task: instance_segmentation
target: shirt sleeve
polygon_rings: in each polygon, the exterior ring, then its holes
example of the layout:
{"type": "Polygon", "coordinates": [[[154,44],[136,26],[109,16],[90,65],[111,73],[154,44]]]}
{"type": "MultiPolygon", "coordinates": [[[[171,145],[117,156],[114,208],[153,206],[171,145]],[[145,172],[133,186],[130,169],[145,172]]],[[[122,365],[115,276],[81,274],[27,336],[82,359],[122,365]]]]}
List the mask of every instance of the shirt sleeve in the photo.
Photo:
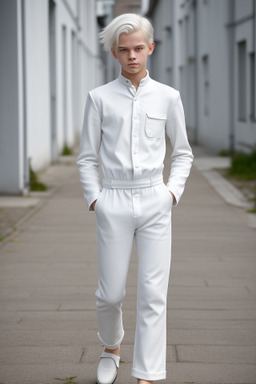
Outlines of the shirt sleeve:
{"type": "Polygon", "coordinates": [[[181,197],[184,190],[186,181],[189,175],[193,160],[193,156],[191,148],[188,142],[185,120],[184,111],[182,103],[179,92],[173,107],[170,112],[167,120],[166,131],[169,138],[172,146],[171,163],[171,168],[170,173],[167,184],[167,188],[173,193],[175,198],[174,205],[177,205],[181,197]]]}
{"type": "Polygon", "coordinates": [[[76,161],[79,171],[80,180],[85,200],[86,200],[89,210],[92,210],[91,205],[98,197],[101,191],[99,172],[99,153],[101,141],[101,116],[90,92],[89,92],[86,103],[83,122],[82,134],[80,144],[79,156],[76,161]]]}

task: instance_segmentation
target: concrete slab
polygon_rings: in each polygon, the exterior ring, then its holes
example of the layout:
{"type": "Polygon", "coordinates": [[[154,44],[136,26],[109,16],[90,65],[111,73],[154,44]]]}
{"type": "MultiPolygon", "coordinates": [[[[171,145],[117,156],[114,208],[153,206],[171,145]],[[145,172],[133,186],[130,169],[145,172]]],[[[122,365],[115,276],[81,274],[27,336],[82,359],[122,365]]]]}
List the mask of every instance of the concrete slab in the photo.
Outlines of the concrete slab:
{"type": "Polygon", "coordinates": [[[251,209],[253,208],[253,204],[248,202],[247,200],[242,193],[229,182],[218,173],[218,172],[212,170],[210,171],[206,171],[203,173],[205,177],[212,186],[214,186],[223,199],[229,204],[239,207],[247,209],[251,209]]]}
{"type": "Polygon", "coordinates": [[[203,171],[215,169],[219,168],[220,169],[225,169],[230,167],[231,163],[231,159],[228,157],[215,156],[207,155],[208,156],[202,155],[197,155],[199,156],[195,156],[194,162],[194,166],[200,171],[202,172],[203,171]]]}
{"type": "Polygon", "coordinates": [[[167,380],[168,383],[193,383],[204,384],[208,383],[211,384],[215,383],[236,384],[255,384],[256,370],[255,365],[249,364],[245,364],[205,363],[167,363],[167,369],[168,373],[167,380]]]}
{"type": "MultiPolygon", "coordinates": [[[[0,249],[0,384],[50,384],[59,382],[54,379],[76,376],[79,384],[94,384],[98,360],[102,347],[97,337],[97,320],[95,308],[98,272],[95,225],[95,214],[89,213],[84,202],[75,167],[64,163],[50,170],[46,178],[55,192],[44,198],[44,206],[27,219],[0,249]]],[[[249,228],[240,209],[227,205],[197,169],[193,169],[183,198],[177,208],[173,209],[173,243],[172,266],[168,300],[168,340],[167,355],[168,383],[229,384],[255,384],[256,373],[254,361],[256,340],[256,310],[255,306],[256,284],[255,252],[256,246],[255,231],[249,228]]],[[[123,305],[125,333],[121,356],[124,361],[116,383],[137,383],[130,375],[132,361],[136,311],[137,255],[133,252],[127,284],[127,294],[123,305]]],[[[208,161],[206,172],[213,162],[208,161]]]]}
{"type": "Polygon", "coordinates": [[[33,207],[37,205],[40,201],[41,200],[37,198],[27,197],[5,196],[0,196],[0,207],[4,208],[7,207],[11,208],[16,207],[25,207],[25,208],[29,207],[33,207]]]}
{"type": "Polygon", "coordinates": [[[178,361],[181,362],[196,362],[200,363],[204,362],[209,363],[217,363],[221,364],[225,363],[232,364],[256,364],[256,350],[255,346],[241,346],[243,345],[235,346],[226,346],[202,345],[176,345],[178,361]]]}
{"type": "Polygon", "coordinates": [[[74,383],[76,382],[80,384],[95,384],[95,377],[97,366],[90,364],[74,364],[68,363],[64,364],[61,361],[59,364],[53,363],[46,365],[42,364],[26,365],[16,365],[14,366],[0,365],[0,370],[1,374],[0,379],[3,384],[15,384],[13,383],[22,384],[57,384],[61,382],[55,378],[63,379],[71,377],[76,377],[74,383]]]}
{"type": "Polygon", "coordinates": [[[248,201],[241,191],[237,188],[219,173],[214,170],[217,169],[226,169],[230,167],[231,163],[231,159],[228,157],[212,156],[208,154],[206,156],[204,150],[196,150],[197,155],[194,161],[194,165],[201,173],[205,177],[209,183],[221,197],[226,203],[239,208],[243,208],[240,214],[246,224],[251,228],[256,229],[256,214],[251,214],[246,211],[253,208],[253,203],[248,201]]]}
{"type": "Polygon", "coordinates": [[[54,346],[50,348],[47,346],[43,347],[33,346],[16,346],[12,347],[3,347],[2,352],[0,356],[0,366],[3,365],[7,366],[10,365],[14,366],[18,365],[22,365],[27,366],[38,364],[42,365],[57,364],[62,363],[75,364],[79,363],[83,355],[83,348],[79,347],[63,346],[56,347],[54,346]]]}

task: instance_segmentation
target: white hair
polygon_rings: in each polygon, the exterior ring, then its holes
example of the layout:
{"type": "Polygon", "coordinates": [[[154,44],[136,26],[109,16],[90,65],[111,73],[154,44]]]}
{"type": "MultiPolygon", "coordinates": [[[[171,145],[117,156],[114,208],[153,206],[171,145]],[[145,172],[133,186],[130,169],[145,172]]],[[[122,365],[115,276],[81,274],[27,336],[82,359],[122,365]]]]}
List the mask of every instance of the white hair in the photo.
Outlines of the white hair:
{"type": "Polygon", "coordinates": [[[150,45],[153,41],[153,36],[154,30],[152,25],[150,21],[146,18],[136,14],[131,13],[127,13],[119,16],[112,20],[112,22],[108,25],[99,33],[99,37],[100,41],[103,45],[105,51],[109,51],[112,47],[116,51],[120,35],[124,33],[127,34],[140,30],[143,32],[146,42],[150,45]]]}

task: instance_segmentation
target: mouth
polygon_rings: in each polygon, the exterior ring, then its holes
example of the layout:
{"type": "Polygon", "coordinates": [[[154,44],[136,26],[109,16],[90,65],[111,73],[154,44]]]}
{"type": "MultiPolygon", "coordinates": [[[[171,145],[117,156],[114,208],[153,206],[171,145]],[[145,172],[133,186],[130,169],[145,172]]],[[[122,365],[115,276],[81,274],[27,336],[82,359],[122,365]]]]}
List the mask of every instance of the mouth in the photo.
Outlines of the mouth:
{"type": "Polygon", "coordinates": [[[135,67],[139,64],[135,63],[132,63],[127,65],[130,67],[135,67]]]}

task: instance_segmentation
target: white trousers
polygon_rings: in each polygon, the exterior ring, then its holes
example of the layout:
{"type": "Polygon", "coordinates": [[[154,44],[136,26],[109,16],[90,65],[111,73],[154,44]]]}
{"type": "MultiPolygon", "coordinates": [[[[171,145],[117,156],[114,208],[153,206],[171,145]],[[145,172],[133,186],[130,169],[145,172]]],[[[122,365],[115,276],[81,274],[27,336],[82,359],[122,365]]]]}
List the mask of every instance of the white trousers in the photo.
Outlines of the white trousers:
{"type": "Polygon", "coordinates": [[[99,273],[98,291],[96,291],[99,338],[106,348],[113,349],[120,345],[124,336],[122,316],[122,302],[124,298],[127,276],[134,238],[136,243],[138,259],[137,317],[134,348],[132,375],[138,378],[149,380],[160,380],[166,378],[166,305],[171,259],[171,220],[172,196],[162,182],[154,186],[134,188],[115,185],[114,188],[103,188],[95,207],[95,211],[97,218],[97,230],[99,273]]]}

